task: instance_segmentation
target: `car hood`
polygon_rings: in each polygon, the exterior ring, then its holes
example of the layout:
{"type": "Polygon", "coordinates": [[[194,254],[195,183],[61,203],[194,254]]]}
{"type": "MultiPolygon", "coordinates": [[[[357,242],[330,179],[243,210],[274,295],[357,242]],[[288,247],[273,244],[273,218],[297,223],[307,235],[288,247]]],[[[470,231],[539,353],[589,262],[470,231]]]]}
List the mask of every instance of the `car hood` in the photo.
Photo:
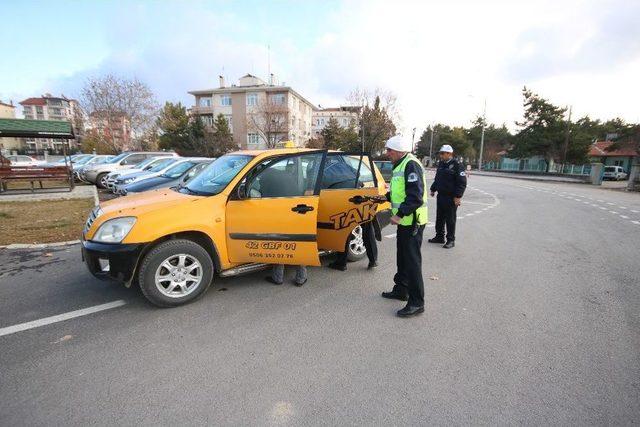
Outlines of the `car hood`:
{"type": "Polygon", "coordinates": [[[202,196],[187,195],[167,188],[123,197],[111,200],[100,204],[102,210],[105,217],[136,216],[136,217],[152,211],[162,209],[191,200],[200,200],[202,196]]]}
{"type": "Polygon", "coordinates": [[[137,171],[139,172],[128,173],[124,173],[118,176],[118,180],[123,180],[133,178],[139,178],[145,176],[155,176],[159,173],[155,172],[143,171],[137,171]]]}
{"type": "Polygon", "coordinates": [[[169,187],[171,182],[178,181],[172,179],[160,176],[156,176],[126,185],[125,188],[130,192],[138,192],[147,191],[153,189],[160,188],[169,187]]]}

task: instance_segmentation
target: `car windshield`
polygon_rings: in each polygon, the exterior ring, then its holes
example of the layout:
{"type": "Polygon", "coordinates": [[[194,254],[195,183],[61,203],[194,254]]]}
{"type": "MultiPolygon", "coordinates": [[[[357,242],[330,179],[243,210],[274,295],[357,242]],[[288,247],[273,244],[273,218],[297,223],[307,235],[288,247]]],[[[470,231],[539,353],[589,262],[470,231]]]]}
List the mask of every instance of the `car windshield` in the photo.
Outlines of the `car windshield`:
{"type": "Polygon", "coordinates": [[[106,163],[117,163],[130,154],[128,153],[122,153],[113,158],[109,161],[106,163]]]}
{"type": "Polygon", "coordinates": [[[76,165],[82,165],[87,163],[91,161],[94,157],[95,156],[87,156],[81,158],[76,161],[75,162],[76,165]]]}
{"type": "Polygon", "coordinates": [[[159,160],[150,168],[146,170],[149,172],[158,172],[164,169],[170,165],[176,162],[178,159],[172,158],[166,158],[164,159],[159,160]]]}
{"type": "Polygon", "coordinates": [[[167,178],[176,179],[182,175],[196,164],[195,162],[191,162],[187,161],[188,162],[183,162],[178,164],[171,167],[165,172],[160,176],[167,178]]]}
{"type": "Polygon", "coordinates": [[[143,169],[151,164],[153,164],[162,159],[160,159],[152,157],[150,158],[148,158],[137,164],[135,166],[136,169],[143,169]]]}
{"type": "Polygon", "coordinates": [[[220,193],[250,160],[253,156],[245,155],[225,155],[215,160],[206,168],[196,176],[184,187],[180,187],[177,191],[188,193],[203,195],[214,195],[220,193]]]}
{"type": "Polygon", "coordinates": [[[605,171],[608,172],[614,172],[615,170],[615,168],[613,167],[605,167],[605,171]]]}

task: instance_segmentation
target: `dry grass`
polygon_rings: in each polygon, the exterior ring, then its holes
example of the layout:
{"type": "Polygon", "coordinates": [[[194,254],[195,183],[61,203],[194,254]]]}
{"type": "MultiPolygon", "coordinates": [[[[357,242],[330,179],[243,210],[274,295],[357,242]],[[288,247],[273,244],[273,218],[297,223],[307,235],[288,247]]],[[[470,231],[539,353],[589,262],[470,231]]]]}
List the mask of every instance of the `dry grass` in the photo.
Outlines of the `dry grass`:
{"type": "Polygon", "coordinates": [[[47,243],[80,239],[85,221],[94,204],[94,199],[73,199],[69,200],[42,201],[32,202],[0,202],[0,245],[6,245],[14,243],[47,243]]]}
{"type": "MultiPolygon", "coordinates": [[[[29,181],[17,180],[6,181],[6,187],[8,191],[13,190],[31,190],[31,184],[29,181]]],[[[68,187],[68,180],[42,180],[42,189],[61,188],[68,187]]],[[[33,185],[36,192],[40,189],[40,183],[36,181],[33,185]]]]}

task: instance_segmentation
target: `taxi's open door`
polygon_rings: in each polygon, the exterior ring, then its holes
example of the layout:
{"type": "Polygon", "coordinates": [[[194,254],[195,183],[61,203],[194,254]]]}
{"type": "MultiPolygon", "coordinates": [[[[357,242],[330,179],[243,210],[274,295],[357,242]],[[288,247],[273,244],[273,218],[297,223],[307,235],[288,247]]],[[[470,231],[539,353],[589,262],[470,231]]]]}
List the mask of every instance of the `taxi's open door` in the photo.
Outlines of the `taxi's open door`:
{"type": "Polygon", "coordinates": [[[317,226],[319,207],[320,179],[323,165],[326,159],[327,150],[317,150],[276,156],[268,158],[254,166],[245,176],[231,195],[226,208],[226,235],[229,258],[231,262],[245,263],[256,262],[263,263],[320,266],[317,239],[317,226]]]}
{"type": "Polygon", "coordinates": [[[328,152],[320,184],[321,188],[319,203],[317,240],[319,248],[323,250],[344,251],[347,240],[354,229],[362,223],[373,220],[377,212],[378,204],[367,197],[379,196],[378,179],[372,159],[368,154],[362,153],[328,152]]]}

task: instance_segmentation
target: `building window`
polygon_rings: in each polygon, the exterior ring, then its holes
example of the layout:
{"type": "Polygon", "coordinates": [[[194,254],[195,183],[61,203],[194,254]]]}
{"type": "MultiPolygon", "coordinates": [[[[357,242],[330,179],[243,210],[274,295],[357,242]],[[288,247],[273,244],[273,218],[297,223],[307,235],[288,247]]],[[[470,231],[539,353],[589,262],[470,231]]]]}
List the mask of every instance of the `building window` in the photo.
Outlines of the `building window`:
{"type": "Polygon", "coordinates": [[[37,114],[43,114],[43,107],[41,106],[36,106],[36,110],[37,114]]]}
{"type": "Polygon", "coordinates": [[[614,163],[615,166],[624,166],[624,161],[622,160],[615,160],[614,163]]]}
{"type": "Polygon", "coordinates": [[[274,94],[270,96],[270,100],[272,104],[277,105],[283,105],[285,102],[285,95],[283,94],[274,94]]]}
{"type": "Polygon", "coordinates": [[[256,106],[258,103],[258,94],[256,93],[248,93],[246,99],[246,105],[249,106],[256,106]]]}
{"type": "Polygon", "coordinates": [[[254,133],[249,133],[247,136],[247,145],[253,148],[254,148],[260,144],[260,138],[258,134],[254,133]]]}
{"type": "Polygon", "coordinates": [[[201,116],[201,118],[204,124],[208,126],[213,126],[214,121],[212,115],[204,115],[206,116],[201,116]]]}
{"type": "Polygon", "coordinates": [[[211,107],[211,98],[207,98],[209,97],[205,98],[200,98],[200,107],[211,107]]]}
{"type": "Polygon", "coordinates": [[[222,95],[221,98],[221,105],[224,106],[231,106],[232,104],[231,96],[229,95],[222,95]]]}
{"type": "Polygon", "coordinates": [[[342,121],[342,123],[344,127],[348,126],[348,120],[347,118],[343,118],[342,121]]]}

